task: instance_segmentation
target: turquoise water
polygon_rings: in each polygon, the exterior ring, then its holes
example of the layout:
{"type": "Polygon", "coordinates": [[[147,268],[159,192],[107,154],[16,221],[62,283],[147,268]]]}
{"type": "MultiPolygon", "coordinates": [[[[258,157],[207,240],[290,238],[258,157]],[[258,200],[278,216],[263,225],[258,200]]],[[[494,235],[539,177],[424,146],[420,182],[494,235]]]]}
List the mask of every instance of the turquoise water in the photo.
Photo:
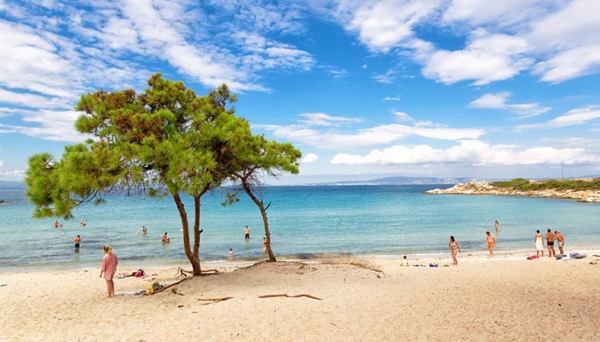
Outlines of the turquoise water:
{"type": "MultiPolygon", "coordinates": [[[[271,228],[273,250],[277,255],[301,257],[321,253],[347,253],[392,254],[446,252],[449,235],[454,235],[465,251],[484,249],[485,231],[494,229],[493,222],[498,218],[501,228],[496,247],[498,251],[532,247],[535,230],[557,229],[565,235],[568,244],[593,245],[600,242],[600,205],[579,203],[568,200],[489,196],[423,195],[423,191],[441,186],[429,185],[404,186],[352,186],[268,187],[263,190],[266,202],[273,201],[268,211],[271,228]]],[[[155,199],[140,197],[112,196],[101,206],[86,205],[77,209],[73,221],[60,220],[64,228],[54,229],[54,219],[31,219],[33,208],[20,191],[0,191],[0,199],[8,200],[8,204],[0,204],[0,270],[34,267],[69,268],[97,266],[102,258],[102,245],[110,244],[119,257],[121,265],[136,266],[187,262],[183,250],[180,217],[171,198],[155,199]],[[79,234],[82,239],[80,253],[74,253],[74,239],[79,234]],[[172,243],[163,246],[160,238],[167,231],[172,243]],[[143,224],[148,228],[148,236],[138,234],[143,224]],[[80,227],[80,219],[88,223],[85,228],[80,227]]],[[[258,259],[262,257],[262,219],[255,205],[246,198],[231,206],[223,207],[220,193],[204,196],[202,204],[201,227],[204,231],[201,242],[201,257],[202,261],[227,259],[229,248],[233,248],[236,259],[258,259]],[[245,224],[251,228],[251,240],[246,244],[243,234],[245,224]]],[[[185,207],[194,208],[188,197],[185,207]]]]}

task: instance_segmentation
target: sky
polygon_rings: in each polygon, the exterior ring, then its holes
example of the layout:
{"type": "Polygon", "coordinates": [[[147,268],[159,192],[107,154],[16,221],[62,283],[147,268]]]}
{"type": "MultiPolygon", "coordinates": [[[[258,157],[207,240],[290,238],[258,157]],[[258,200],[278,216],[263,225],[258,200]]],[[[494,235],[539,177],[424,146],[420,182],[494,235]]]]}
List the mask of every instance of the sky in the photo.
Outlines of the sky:
{"type": "Polygon", "coordinates": [[[201,95],[225,83],[238,94],[237,114],[249,120],[253,131],[274,139],[293,143],[303,153],[299,176],[281,178],[284,184],[345,180],[363,180],[392,176],[475,177],[479,178],[560,177],[563,163],[566,177],[600,175],[600,0],[380,0],[304,0],[300,1],[224,0],[72,0],[0,0],[0,180],[22,180],[30,155],[46,151],[60,157],[66,145],[86,140],[74,130],[74,122],[80,114],[73,109],[81,95],[98,90],[146,89],[148,76],[161,71],[166,78],[182,81],[201,95]]]}

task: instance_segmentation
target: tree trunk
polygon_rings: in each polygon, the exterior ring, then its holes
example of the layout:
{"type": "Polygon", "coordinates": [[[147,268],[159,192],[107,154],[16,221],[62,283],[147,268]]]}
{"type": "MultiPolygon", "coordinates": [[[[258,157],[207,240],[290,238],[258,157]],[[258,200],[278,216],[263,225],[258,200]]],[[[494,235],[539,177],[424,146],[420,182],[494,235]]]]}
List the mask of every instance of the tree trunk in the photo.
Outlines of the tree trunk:
{"type": "MultiPolygon", "coordinates": [[[[183,204],[179,194],[173,194],[173,197],[180,215],[181,217],[183,232],[183,238],[184,250],[186,255],[192,266],[192,272],[193,276],[201,276],[201,268],[199,258],[197,252],[193,253],[190,247],[190,242],[189,225],[186,212],[183,204]]],[[[196,214],[198,216],[199,214],[199,210],[196,214]]],[[[198,233],[198,242],[199,240],[199,231],[198,233]]]]}
{"type": "Polygon", "coordinates": [[[266,241],[266,247],[269,258],[271,262],[276,262],[276,258],[271,248],[271,243],[269,227],[266,210],[262,201],[258,200],[253,194],[251,190],[246,183],[244,179],[242,179],[242,185],[245,191],[255,204],[258,206],[261,213],[264,225],[266,241]]]}

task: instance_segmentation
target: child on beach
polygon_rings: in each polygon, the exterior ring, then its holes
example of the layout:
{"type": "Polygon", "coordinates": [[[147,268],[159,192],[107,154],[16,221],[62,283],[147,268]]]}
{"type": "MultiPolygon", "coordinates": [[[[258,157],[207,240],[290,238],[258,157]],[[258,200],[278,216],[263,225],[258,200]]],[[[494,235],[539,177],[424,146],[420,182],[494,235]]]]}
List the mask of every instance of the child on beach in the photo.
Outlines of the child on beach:
{"type": "Polygon", "coordinates": [[[116,254],[112,253],[112,247],[106,244],[103,249],[105,256],[103,257],[101,270],[100,274],[100,278],[104,277],[106,281],[108,294],[107,298],[111,298],[114,293],[114,284],[113,277],[116,272],[116,270],[118,263],[118,259],[116,254]]]}
{"type": "Polygon", "coordinates": [[[489,231],[487,232],[486,233],[486,242],[490,252],[490,256],[488,257],[493,257],[493,249],[495,246],[495,238],[489,231]]]}
{"type": "Polygon", "coordinates": [[[401,263],[401,266],[406,267],[410,266],[409,265],[407,258],[407,256],[404,256],[401,263]]]}
{"type": "Polygon", "coordinates": [[[229,261],[231,262],[233,260],[234,254],[232,248],[230,248],[229,253],[229,261]]]}
{"type": "Polygon", "coordinates": [[[453,260],[453,266],[457,266],[458,264],[457,257],[457,253],[460,253],[461,251],[460,247],[456,240],[455,240],[454,236],[451,236],[450,239],[449,243],[449,247],[451,250],[451,252],[453,260]]]}

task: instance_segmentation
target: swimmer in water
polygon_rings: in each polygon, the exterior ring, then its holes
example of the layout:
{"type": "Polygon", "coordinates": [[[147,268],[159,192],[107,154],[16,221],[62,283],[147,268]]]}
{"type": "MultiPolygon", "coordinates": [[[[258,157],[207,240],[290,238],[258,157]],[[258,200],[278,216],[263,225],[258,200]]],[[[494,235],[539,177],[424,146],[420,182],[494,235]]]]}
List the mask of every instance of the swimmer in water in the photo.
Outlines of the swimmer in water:
{"type": "Polygon", "coordinates": [[[170,243],[170,239],[167,237],[167,233],[166,231],[162,238],[162,242],[165,243],[170,243]]]}

